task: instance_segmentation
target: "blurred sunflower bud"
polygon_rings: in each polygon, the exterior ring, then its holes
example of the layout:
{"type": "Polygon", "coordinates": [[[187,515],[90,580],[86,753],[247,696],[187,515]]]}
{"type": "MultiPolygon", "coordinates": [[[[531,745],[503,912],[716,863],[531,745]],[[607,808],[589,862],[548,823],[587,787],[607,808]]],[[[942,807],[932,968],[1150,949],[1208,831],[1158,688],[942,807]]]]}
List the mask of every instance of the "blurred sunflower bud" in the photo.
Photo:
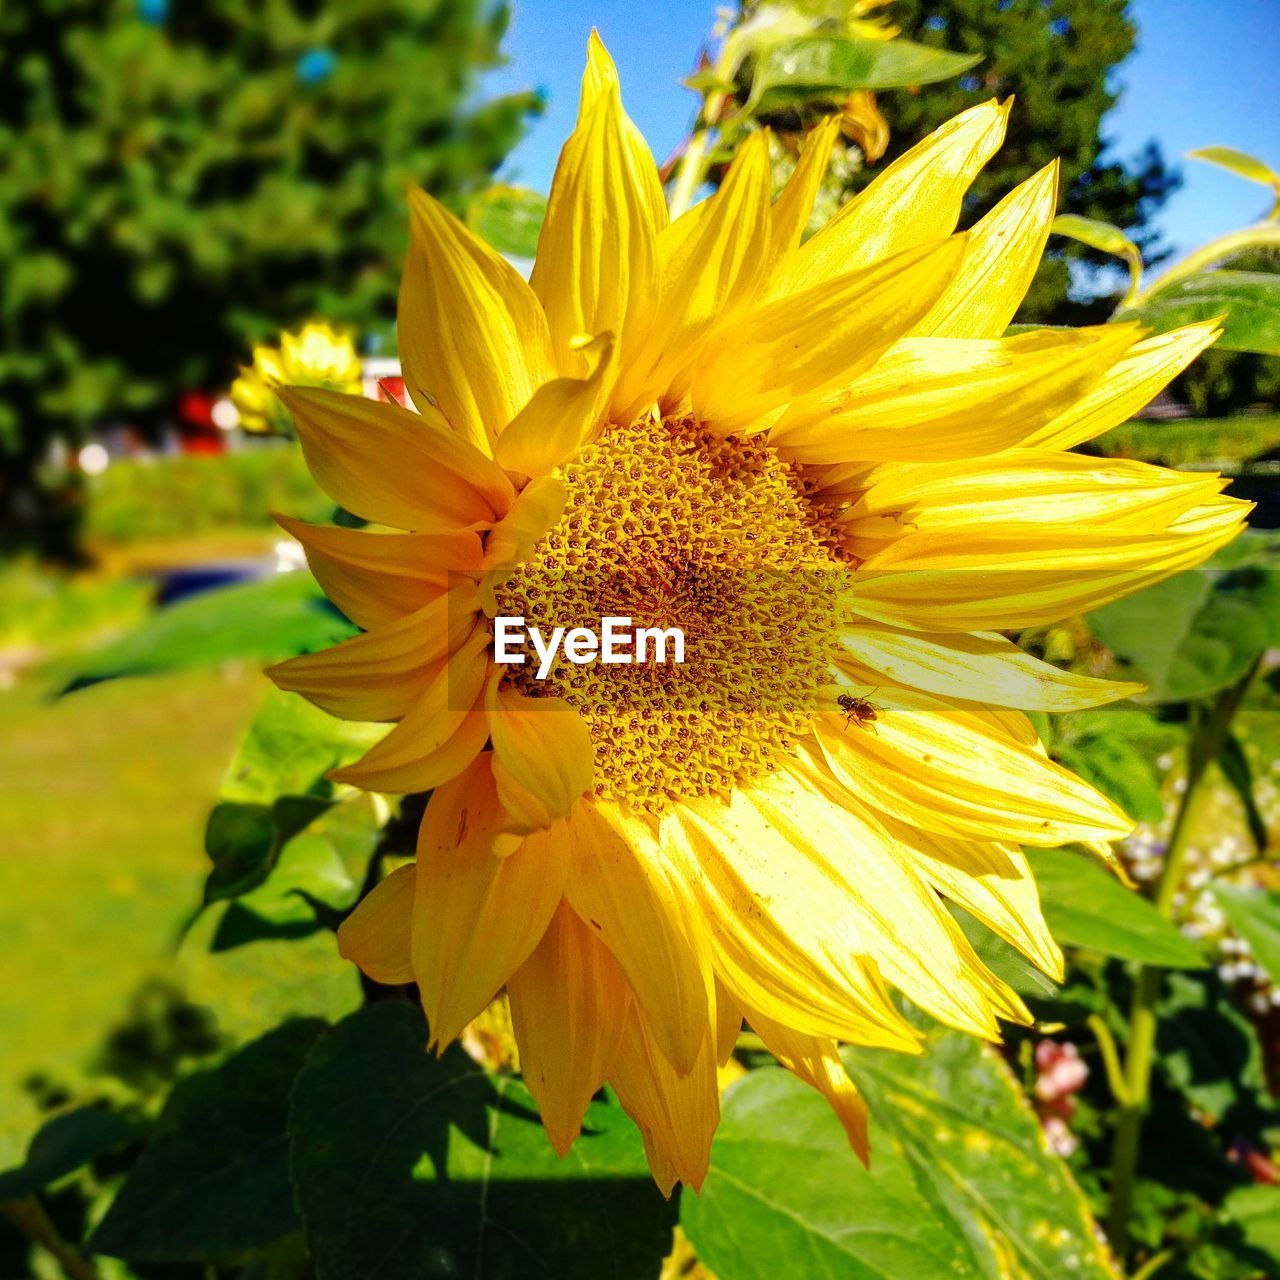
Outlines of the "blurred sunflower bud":
{"type": "Polygon", "coordinates": [[[282,332],[279,348],[261,344],[253,348],[253,365],[243,368],[231,388],[231,398],[240,416],[240,424],[246,431],[294,436],[292,418],[275,393],[280,385],[316,387],[355,394],[361,390],[362,376],[361,363],[350,334],[335,329],[323,322],[314,321],[306,324],[298,332],[282,332]]]}

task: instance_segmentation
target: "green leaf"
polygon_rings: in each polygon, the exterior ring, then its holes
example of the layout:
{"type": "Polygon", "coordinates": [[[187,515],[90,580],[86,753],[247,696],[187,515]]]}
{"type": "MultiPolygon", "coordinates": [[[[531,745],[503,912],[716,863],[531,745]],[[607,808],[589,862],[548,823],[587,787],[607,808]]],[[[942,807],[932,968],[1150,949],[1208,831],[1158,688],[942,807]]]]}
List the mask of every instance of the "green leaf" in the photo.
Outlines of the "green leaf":
{"type": "Polygon", "coordinates": [[[429,1280],[433,1277],[484,1276],[486,1280],[576,1280],[651,1280],[670,1246],[675,1208],[660,1196],[649,1175],[638,1133],[613,1099],[592,1102],[579,1139],[565,1159],[557,1158],[542,1129],[533,1100],[518,1079],[486,1074],[456,1046],[437,1059],[426,1052],[427,1031],[418,1008],[384,1001],[347,1018],[323,1039],[296,1083],[290,1119],[292,1170],[317,1280],[429,1280]]]}
{"type": "Polygon", "coordinates": [[[1234,929],[1248,944],[1257,963],[1274,983],[1280,984],[1280,892],[1225,884],[1213,884],[1210,889],[1234,929]]]}
{"type": "Polygon", "coordinates": [[[1141,252],[1137,245],[1119,228],[1107,222],[1074,214],[1062,214],[1054,218],[1050,229],[1052,233],[1065,236],[1103,253],[1120,258],[1126,263],[1130,276],[1130,293],[1137,291],[1143,267],[1141,252]]]}
{"type": "Polygon", "coordinates": [[[838,100],[857,90],[876,90],[931,83],[957,76],[980,62],[982,55],[953,53],[902,40],[880,41],[848,36],[821,35],[785,41],[771,46],[757,58],[752,73],[750,98],[743,112],[764,114],[806,102],[838,100]]]}
{"type": "Polygon", "coordinates": [[[300,918],[287,909],[282,916],[274,907],[292,903],[306,910],[309,919],[315,903],[341,913],[354,906],[381,828],[373,797],[364,794],[352,796],[284,845],[266,880],[252,891],[239,896],[240,905],[273,920],[300,918]]]}
{"type": "Polygon", "coordinates": [[[1182,726],[1160,718],[1156,712],[1148,708],[1122,703],[1054,716],[1052,721],[1057,739],[1076,745],[1101,737],[1122,740],[1150,755],[1156,755],[1180,746],[1186,734],[1182,726]]]}
{"type": "Polygon", "coordinates": [[[1058,995],[1058,986],[1019,951],[967,912],[955,904],[947,903],[948,908],[981,961],[997,976],[1021,994],[1046,999],[1058,995]]]}
{"type": "Polygon", "coordinates": [[[846,1051],[845,1062],[871,1108],[871,1170],[861,1167],[826,1100],[785,1071],[769,1068],[752,1072],[726,1092],[708,1180],[700,1196],[683,1195],[680,1219],[702,1263],[721,1280],[764,1280],[800,1274],[854,1280],[918,1280],[1073,1276],[1081,1280],[1113,1279],[1083,1199],[1062,1162],[1047,1152],[1037,1124],[1001,1060],[971,1036],[936,1029],[929,1034],[926,1053],[917,1058],[876,1050],[846,1051]]]}
{"type": "Polygon", "coordinates": [[[471,200],[466,213],[467,225],[499,252],[514,257],[531,259],[535,257],[539,235],[547,210],[547,198],[532,190],[506,185],[494,185],[479,193],[471,200]]]}
{"type": "Polygon", "coordinates": [[[1158,1022],[1155,1062],[1162,1077],[1197,1109],[1228,1128],[1234,1134],[1256,1141],[1280,1119],[1275,1102],[1269,1095],[1261,1048],[1252,1022],[1243,1014],[1235,997],[1213,970],[1198,974],[1168,973],[1156,1010],[1158,1022]]]}
{"type": "MultiPolygon", "coordinates": [[[[373,794],[357,793],[337,804],[312,797],[281,797],[269,811],[275,816],[270,844],[245,850],[231,862],[217,862],[206,884],[205,902],[234,897],[237,907],[224,918],[212,943],[216,951],[273,935],[296,937],[334,921],[355,905],[381,832],[385,807],[373,794]]],[[[257,809],[261,806],[218,806],[213,817],[228,808],[257,809]]]]}
{"type": "Polygon", "coordinates": [[[1185,158],[1197,159],[1213,164],[1247,180],[1272,188],[1280,197],[1280,176],[1258,157],[1228,146],[1214,145],[1190,151],[1185,158]]]}
{"type": "Polygon", "coordinates": [[[1225,316],[1223,335],[1216,344],[1217,349],[1252,352],[1271,355],[1280,355],[1280,274],[1220,269],[1201,272],[1178,279],[1145,294],[1139,305],[1118,310],[1112,317],[1112,321],[1135,321],[1160,332],[1191,323],[1225,316]]]}
{"type": "Polygon", "coordinates": [[[92,1251],[136,1261],[213,1261],[269,1245],[298,1227],[289,1177],[286,1127],[289,1093],[304,1061],[326,1026],[320,1020],[296,1020],[282,1025],[235,1054],[217,1068],[183,1083],[176,1089],[162,1115],[159,1132],[129,1174],[89,1243],[92,1251]]]}
{"type": "Polygon", "coordinates": [[[334,803],[325,774],[333,768],[356,758],[386,732],[387,726],[347,723],[318,710],[297,695],[273,691],[266,699],[239,748],[220,789],[224,799],[210,814],[205,847],[214,865],[205,885],[204,903],[235,898],[237,906],[223,917],[212,943],[217,951],[269,937],[298,937],[331,922],[330,915],[353,907],[389,810],[386,800],[363,792],[334,803]]]}
{"type": "Polygon", "coordinates": [[[1269,1261],[1280,1267],[1280,1187],[1273,1185],[1255,1185],[1236,1189],[1227,1197],[1222,1207],[1222,1217],[1238,1229],[1244,1244],[1262,1254],[1260,1261],[1269,1261]]]}
{"type": "Polygon", "coordinates": [[[326,600],[309,574],[286,573],[261,581],[218,589],[156,611],[139,628],[91,653],[79,673],[64,687],[64,694],[112,678],[209,665],[237,659],[276,660],[324,647],[355,634],[355,628],[326,600]]]}
{"type": "Polygon", "coordinates": [[[1127,889],[1109,872],[1081,855],[1061,850],[1033,850],[1029,855],[1047,923],[1058,942],[1084,947],[1117,958],[1176,969],[1200,969],[1207,966],[1197,947],[1135,890],[1127,889]]]}
{"type": "Polygon", "coordinates": [[[215,865],[206,882],[204,899],[207,903],[251,892],[266,881],[286,845],[328,810],[333,802],[324,798],[309,796],[282,796],[270,806],[229,802],[216,805],[208,820],[205,839],[206,852],[215,865]]]}
{"type": "Polygon", "coordinates": [[[313,792],[328,795],[324,775],[333,768],[355,760],[387,733],[388,725],[344,722],[318,709],[298,695],[270,689],[240,745],[219,791],[225,800],[270,804],[283,795],[301,797],[313,792]]]}
{"type": "Polygon", "coordinates": [[[1132,741],[1103,734],[1092,734],[1075,743],[1061,743],[1053,751],[1055,759],[1089,782],[1118,804],[1129,816],[1138,821],[1157,822],[1164,816],[1159,776],[1151,759],[1132,741]]]}
{"type": "Polygon", "coordinates": [[[1138,701],[1155,703],[1187,701],[1209,695],[1235,682],[1262,652],[1280,639],[1280,546],[1273,535],[1248,531],[1200,569],[1188,571],[1088,614],[1089,629],[1125,664],[1126,673],[1150,686],[1138,701]]]}
{"type": "Polygon", "coordinates": [[[19,1167],[0,1172],[0,1201],[17,1200],[44,1190],[96,1159],[122,1147],[140,1136],[137,1127],[124,1117],[104,1106],[86,1106],[60,1114],[47,1121],[32,1139],[25,1162],[19,1167]]]}
{"type": "Polygon", "coordinates": [[[735,83],[719,74],[712,67],[705,67],[680,80],[683,86],[704,96],[714,93],[731,94],[735,91],[735,83]]]}

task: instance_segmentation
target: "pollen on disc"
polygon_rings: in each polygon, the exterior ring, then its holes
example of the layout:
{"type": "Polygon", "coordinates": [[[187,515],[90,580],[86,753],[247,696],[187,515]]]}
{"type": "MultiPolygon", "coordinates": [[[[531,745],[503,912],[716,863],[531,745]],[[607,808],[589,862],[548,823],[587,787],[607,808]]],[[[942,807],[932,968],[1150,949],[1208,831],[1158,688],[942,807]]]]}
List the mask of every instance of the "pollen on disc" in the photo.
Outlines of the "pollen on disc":
{"type": "Polygon", "coordinates": [[[685,636],[685,662],[574,665],[560,652],[545,680],[536,678],[536,661],[508,667],[505,679],[526,695],[563,697],[583,715],[596,746],[596,777],[599,794],[656,810],[675,799],[727,790],[769,770],[806,730],[821,690],[828,682],[843,617],[841,585],[847,569],[786,463],[761,442],[710,435],[691,420],[645,417],[628,426],[613,426],[560,471],[568,492],[564,515],[536,552],[497,592],[500,614],[524,617],[528,626],[598,627],[603,617],[631,617],[635,627],[681,628],[685,636]]]}

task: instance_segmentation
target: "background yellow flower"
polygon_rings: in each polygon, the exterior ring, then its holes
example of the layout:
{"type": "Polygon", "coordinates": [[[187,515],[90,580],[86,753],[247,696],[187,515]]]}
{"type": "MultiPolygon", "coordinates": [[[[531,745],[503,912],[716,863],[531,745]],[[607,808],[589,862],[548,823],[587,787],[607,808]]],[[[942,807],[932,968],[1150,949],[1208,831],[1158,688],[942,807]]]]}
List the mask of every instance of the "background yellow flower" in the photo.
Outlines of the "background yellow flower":
{"type": "Polygon", "coordinates": [[[355,394],[360,392],[362,378],[361,363],[350,334],[317,320],[304,325],[298,332],[282,332],[279,347],[260,345],[254,347],[252,365],[243,369],[231,388],[231,397],[240,415],[240,424],[245,430],[258,433],[292,434],[291,419],[275,393],[279,386],[311,386],[355,394]]]}

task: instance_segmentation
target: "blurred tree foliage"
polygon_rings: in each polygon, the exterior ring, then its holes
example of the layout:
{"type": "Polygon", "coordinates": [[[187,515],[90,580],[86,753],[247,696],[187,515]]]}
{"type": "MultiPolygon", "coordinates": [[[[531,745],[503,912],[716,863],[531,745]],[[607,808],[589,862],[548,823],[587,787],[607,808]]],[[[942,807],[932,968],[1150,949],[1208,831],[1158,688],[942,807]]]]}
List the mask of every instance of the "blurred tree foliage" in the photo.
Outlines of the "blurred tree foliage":
{"type": "Polygon", "coordinates": [[[1200,356],[1173,384],[1173,395],[1186,402],[1194,417],[1219,417],[1280,403],[1280,358],[1211,348],[1200,356]]]}
{"type": "Polygon", "coordinates": [[[154,427],[183,389],[226,385],[248,344],[311,315],[389,332],[405,236],[404,188],[415,181],[457,209],[486,182],[541,103],[532,93],[476,104],[471,99],[478,70],[497,64],[509,14],[486,0],[80,0],[28,0],[0,8],[0,292],[3,302],[0,347],[0,545],[33,540],[51,550],[73,546],[66,527],[77,508],[73,491],[40,484],[40,463],[55,435],[73,442],[91,425],[113,419],[154,427]]]}
{"type": "MultiPolygon", "coordinates": [[[[847,10],[900,27],[901,37],[942,53],[977,56],[972,70],[927,84],[883,92],[878,101],[891,133],[883,159],[871,166],[845,160],[839,151],[823,204],[830,207],[869,184],[882,169],[957,113],[994,96],[1016,98],[1004,146],[976,179],[967,198],[963,223],[969,226],[1015,186],[1057,157],[1062,162],[1059,209],[1125,227],[1150,266],[1165,257],[1148,220],[1178,185],[1154,141],[1128,163],[1111,155],[1101,122],[1120,92],[1112,72],[1134,49],[1136,31],[1125,0],[893,0],[883,9],[853,0],[787,0],[779,5],[743,0],[729,31],[774,22],[786,27],[800,13],[836,30],[847,10]]],[[[1105,321],[1113,301],[1078,302],[1068,299],[1069,258],[1082,258],[1097,267],[1113,268],[1112,260],[1080,245],[1055,238],[1018,318],[1025,322],[1085,323],[1105,321]]],[[[839,99],[815,94],[806,104],[788,100],[777,110],[756,110],[754,120],[792,137],[834,110],[847,110],[839,99]]],[[[739,75],[734,102],[739,111],[747,104],[757,69],[753,64],[739,75]]],[[[718,180],[729,157],[721,153],[711,179],[718,180]]]]}
{"type": "MultiPolygon", "coordinates": [[[[1147,222],[1181,181],[1168,169],[1154,140],[1128,162],[1111,155],[1102,120],[1120,94],[1113,70],[1134,50],[1136,31],[1125,0],[896,0],[888,11],[910,39],[955,51],[981,53],[984,59],[969,74],[915,93],[898,91],[882,103],[891,126],[891,142],[881,166],[855,174],[854,186],[864,185],[883,167],[954,114],[992,96],[1016,96],[1005,144],[974,182],[967,202],[965,224],[975,221],[1013,187],[1058,156],[1062,164],[1059,210],[1103,220],[1124,228],[1141,249],[1148,267],[1165,256],[1147,222]]],[[[1027,322],[1081,323],[1105,319],[1112,304],[1104,303],[1100,315],[1087,305],[1066,301],[1070,257],[1110,265],[1105,257],[1055,239],[1017,319],[1027,322]]]]}

